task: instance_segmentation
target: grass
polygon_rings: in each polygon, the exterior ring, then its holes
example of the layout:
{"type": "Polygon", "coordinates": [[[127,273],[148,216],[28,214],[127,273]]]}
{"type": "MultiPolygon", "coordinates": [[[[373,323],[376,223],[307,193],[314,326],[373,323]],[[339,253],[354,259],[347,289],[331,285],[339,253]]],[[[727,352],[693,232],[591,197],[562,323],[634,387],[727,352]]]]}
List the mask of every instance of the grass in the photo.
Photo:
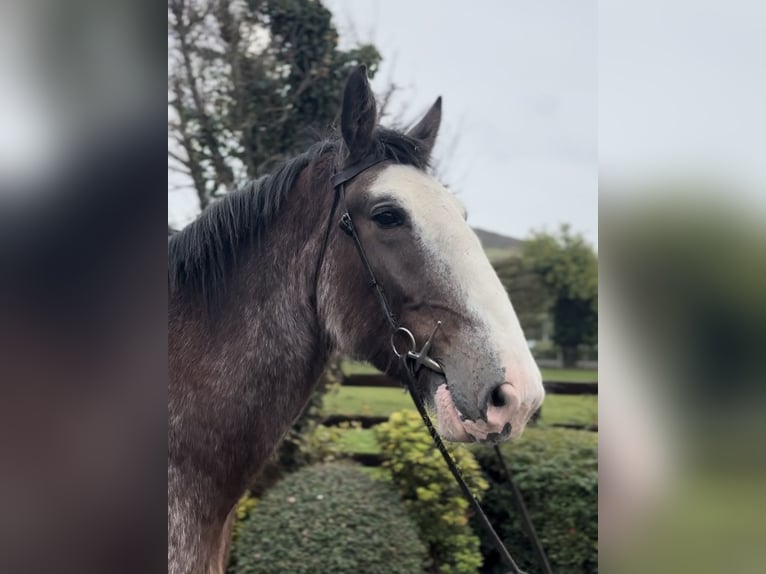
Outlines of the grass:
{"type": "MultiPolygon", "coordinates": [[[[324,399],[323,411],[327,414],[362,415],[373,416],[388,416],[395,411],[414,408],[409,395],[400,389],[371,387],[340,387],[337,391],[329,392],[324,399]]],[[[598,405],[596,396],[582,395],[548,395],[543,406],[542,415],[538,427],[544,427],[564,423],[587,425],[595,425],[598,421],[598,405]]],[[[342,440],[343,451],[354,453],[380,453],[373,429],[350,429],[344,433],[342,440]]]]}
{"type": "Polygon", "coordinates": [[[569,382],[598,382],[598,369],[587,369],[571,368],[567,369],[549,368],[543,368],[541,370],[544,381],[569,382]]]}
{"type": "MultiPolygon", "coordinates": [[[[327,414],[378,416],[388,416],[395,411],[414,408],[410,396],[401,389],[372,387],[341,387],[337,391],[330,391],[324,398],[323,411],[327,414]]],[[[557,423],[569,423],[589,425],[597,424],[598,408],[597,397],[592,395],[551,395],[546,396],[542,412],[541,423],[547,425],[557,423]]]]}
{"type": "MultiPolygon", "coordinates": [[[[541,370],[544,381],[571,382],[596,382],[598,379],[598,373],[597,369],[583,369],[571,368],[567,369],[549,368],[545,368],[541,370]]],[[[376,374],[380,372],[369,363],[352,361],[344,361],[342,364],[342,370],[347,375],[376,374]]]]}
{"type": "Polygon", "coordinates": [[[593,395],[547,395],[543,405],[539,426],[567,423],[571,424],[592,425],[598,424],[598,406],[597,397],[593,395]]]}
{"type": "Polygon", "coordinates": [[[411,398],[403,389],[397,388],[363,387],[346,387],[342,386],[336,391],[329,391],[324,398],[323,411],[327,414],[377,416],[389,416],[392,412],[408,408],[414,408],[411,398]]]}
{"type": "MultiPolygon", "coordinates": [[[[325,395],[323,407],[325,414],[376,416],[386,417],[398,410],[415,408],[409,396],[402,388],[360,387],[342,387],[325,395]]],[[[543,406],[542,415],[538,424],[541,427],[565,423],[587,425],[596,425],[598,421],[598,405],[596,396],[580,395],[576,396],[562,395],[548,395],[543,406]]],[[[380,452],[373,429],[350,429],[343,434],[342,447],[347,453],[376,454],[380,452]]],[[[544,380],[562,382],[595,382],[599,379],[597,369],[554,369],[541,369],[544,380]]],[[[378,370],[366,362],[344,361],[342,367],[345,374],[378,374],[378,370]]]]}
{"type": "MultiPolygon", "coordinates": [[[[591,425],[598,423],[598,405],[596,396],[568,395],[549,395],[544,402],[542,416],[537,424],[540,429],[558,423],[570,423],[591,425]]],[[[360,405],[367,405],[379,395],[378,391],[394,391],[399,399],[396,410],[413,407],[408,396],[396,389],[380,389],[372,387],[341,387],[331,405],[342,405],[345,411],[343,414],[355,414],[360,405]]],[[[373,429],[349,429],[342,434],[341,441],[341,448],[347,453],[372,454],[380,454],[380,449],[373,429]]],[[[377,408],[377,415],[386,416],[391,412],[386,412],[381,408],[377,408]]],[[[389,401],[388,405],[392,405],[395,401],[389,401]]],[[[324,398],[326,402],[329,396],[324,398]]],[[[339,412],[334,410],[330,412],[339,412]]]]}
{"type": "Polygon", "coordinates": [[[341,365],[342,371],[347,375],[377,374],[381,372],[369,363],[358,361],[343,361],[341,365]]]}

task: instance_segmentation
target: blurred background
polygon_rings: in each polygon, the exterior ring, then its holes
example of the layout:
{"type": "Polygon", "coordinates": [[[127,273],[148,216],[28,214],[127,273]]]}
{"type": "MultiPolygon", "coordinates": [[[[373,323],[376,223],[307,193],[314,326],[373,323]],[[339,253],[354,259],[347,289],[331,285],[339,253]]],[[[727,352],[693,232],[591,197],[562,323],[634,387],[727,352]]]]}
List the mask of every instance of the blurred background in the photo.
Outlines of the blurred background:
{"type": "Polygon", "coordinates": [[[0,2],[0,460],[0,572],[147,572],[164,568],[166,504],[166,324],[165,185],[166,163],[162,134],[166,68],[161,32],[166,14],[150,2],[9,0],[0,2]]]}
{"type": "Polygon", "coordinates": [[[766,62],[766,12],[762,3],[745,1],[726,2],[602,2],[599,4],[599,97],[600,343],[600,543],[602,568],[609,572],[760,572],[764,562],[765,461],[766,335],[766,226],[766,112],[766,78],[758,72],[766,62]]]}

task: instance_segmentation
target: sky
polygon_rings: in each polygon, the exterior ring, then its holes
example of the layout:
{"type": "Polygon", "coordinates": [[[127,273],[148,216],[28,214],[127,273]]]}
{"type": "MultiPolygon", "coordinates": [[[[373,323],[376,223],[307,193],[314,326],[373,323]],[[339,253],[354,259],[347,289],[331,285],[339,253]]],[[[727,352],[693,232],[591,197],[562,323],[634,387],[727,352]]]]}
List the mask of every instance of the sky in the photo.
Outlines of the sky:
{"type": "Polygon", "coordinates": [[[440,161],[439,175],[466,205],[471,225],[517,237],[525,237],[535,230],[555,231],[561,223],[568,223],[594,245],[598,237],[597,10],[596,1],[481,1],[328,0],[344,45],[372,41],[381,52],[384,60],[372,86],[382,91],[391,82],[403,88],[394,103],[394,115],[408,122],[417,119],[439,95],[443,96],[444,116],[436,153],[440,161]]]}
{"type": "MultiPolygon", "coordinates": [[[[494,2],[371,0],[326,0],[341,36],[341,46],[347,48],[359,42],[373,42],[384,58],[372,86],[379,92],[392,82],[401,88],[391,106],[392,114],[408,123],[417,120],[440,94],[443,98],[443,123],[435,153],[440,165],[439,176],[467,207],[470,225],[521,238],[536,230],[555,231],[561,223],[568,223],[594,245],[597,241],[597,13],[595,1],[494,2]]],[[[191,192],[173,191],[169,194],[169,221],[182,225],[195,215],[194,196],[191,192]]]]}

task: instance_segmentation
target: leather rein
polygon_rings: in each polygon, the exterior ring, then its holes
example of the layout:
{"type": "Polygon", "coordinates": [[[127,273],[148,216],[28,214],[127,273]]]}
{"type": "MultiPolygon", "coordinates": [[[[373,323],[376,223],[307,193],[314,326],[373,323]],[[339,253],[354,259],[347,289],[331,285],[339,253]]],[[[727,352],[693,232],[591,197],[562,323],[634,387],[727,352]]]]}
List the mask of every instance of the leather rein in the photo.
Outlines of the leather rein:
{"type": "MultiPolygon", "coordinates": [[[[391,345],[393,352],[399,361],[406,376],[405,382],[414,403],[435,444],[442,455],[465,497],[471,505],[479,521],[485,529],[503,559],[511,569],[510,574],[526,574],[517,565],[490,522],[462,475],[435,428],[417,391],[419,373],[423,367],[444,376],[444,371],[441,365],[428,355],[435,335],[442,322],[437,321],[430,335],[421,348],[417,351],[417,343],[412,332],[400,324],[392,310],[383,288],[377,280],[363,245],[354,225],[346,204],[345,185],[363,172],[387,159],[380,156],[370,156],[336,173],[331,180],[334,190],[333,204],[329,213],[315,273],[315,285],[325,255],[334,214],[340,204],[342,204],[342,213],[338,225],[353,241],[368,276],[368,286],[372,289],[391,328],[391,345]],[[396,344],[404,343],[406,348],[396,344]]],[[[506,471],[507,477],[511,480],[510,472],[497,447],[494,448],[506,471]]],[[[522,506],[523,516],[531,529],[526,510],[522,506]]],[[[543,564],[544,572],[551,572],[546,559],[543,564]]]]}

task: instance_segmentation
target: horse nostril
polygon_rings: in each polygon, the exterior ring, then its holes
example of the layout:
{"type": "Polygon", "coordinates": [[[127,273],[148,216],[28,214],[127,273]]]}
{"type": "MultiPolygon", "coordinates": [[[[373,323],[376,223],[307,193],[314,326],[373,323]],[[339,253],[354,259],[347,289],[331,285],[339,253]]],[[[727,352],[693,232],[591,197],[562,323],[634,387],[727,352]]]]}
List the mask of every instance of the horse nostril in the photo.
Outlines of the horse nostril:
{"type": "Polygon", "coordinates": [[[504,394],[502,389],[502,385],[498,385],[492,392],[490,398],[490,402],[492,406],[497,407],[502,407],[506,405],[506,398],[504,394]]]}

